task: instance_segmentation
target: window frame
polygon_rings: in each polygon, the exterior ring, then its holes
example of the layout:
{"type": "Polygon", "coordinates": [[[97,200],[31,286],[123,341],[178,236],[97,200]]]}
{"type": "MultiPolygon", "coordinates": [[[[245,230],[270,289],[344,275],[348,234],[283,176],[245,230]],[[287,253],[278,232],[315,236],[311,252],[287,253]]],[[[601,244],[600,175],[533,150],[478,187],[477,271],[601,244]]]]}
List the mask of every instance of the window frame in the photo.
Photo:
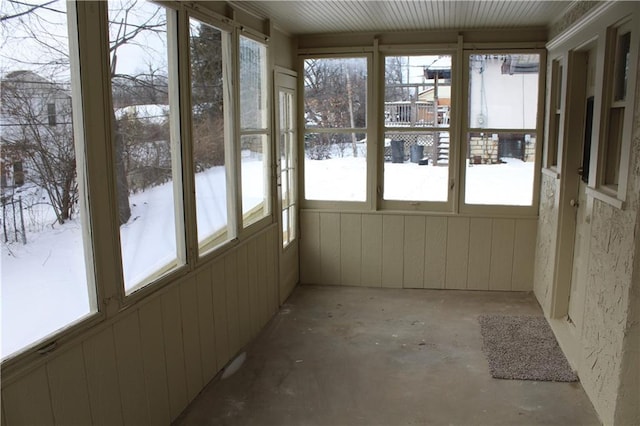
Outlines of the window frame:
{"type": "Polygon", "coordinates": [[[567,68],[564,56],[553,57],[549,63],[549,71],[548,81],[550,81],[547,109],[548,115],[547,125],[545,130],[544,161],[543,168],[553,173],[557,174],[560,170],[562,146],[563,146],[563,137],[566,97],[566,74],[567,68]]]}
{"type": "Polygon", "coordinates": [[[462,77],[462,88],[467,90],[467,96],[462,96],[460,134],[459,145],[461,149],[460,153],[465,152],[468,145],[468,135],[472,133],[512,133],[535,134],[536,140],[533,169],[532,204],[527,206],[493,204],[483,205],[466,203],[465,199],[467,174],[466,155],[458,155],[458,165],[460,169],[458,191],[459,212],[464,214],[494,216],[536,217],[538,213],[542,152],[544,129],[547,58],[546,49],[536,48],[499,48],[463,49],[463,57],[461,69],[462,77]],[[482,55],[485,54],[538,54],[540,59],[538,75],[538,90],[536,128],[484,128],[472,127],[469,122],[469,90],[470,84],[469,59],[471,55],[482,55]]]}
{"type": "MultiPolygon", "coordinates": [[[[387,132],[391,131],[399,133],[416,131],[433,132],[441,131],[443,129],[449,131],[449,140],[448,187],[447,201],[384,200],[384,169],[385,165],[384,152],[384,143],[378,144],[378,157],[379,157],[377,190],[378,198],[378,204],[381,210],[407,211],[444,212],[453,212],[456,204],[456,184],[458,172],[459,140],[460,118],[458,98],[461,86],[460,69],[458,50],[450,48],[432,48],[396,49],[390,46],[381,46],[378,75],[379,79],[378,89],[380,94],[377,107],[380,124],[378,130],[379,140],[383,141],[387,132]],[[386,85],[385,76],[386,57],[403,56],[428,56],[430,55],[447,55],[451,57],[451,90],[450,119],[448,127],[419,127],[401,128],[387,127],[383,121],[386,85]]],[[[428,167],[438,167],[429,165],[428,167]]]]}
{"type": "MultiPolygon", "coordinates": [[[[115,237],[117,246],[119,250],[118,256],[120,267],[119,272],[121,279],[119,288],[121,300],[125,303],[130,299],[137,300],[147,294],[147,287],[154,287],[187,272],[188,264],[186,243],[187,239],[186,232],[184,200],[185,188],[183,176],[185,172],[184,155],[184,133],[181,128],[191,121],[185,121],[182,112],[184,100],[180,93],[182,84],[179,80],[180,70],[180,31],[181,9],[164,3],[152,2],[149,4],[164,8],[167,14],[167,57],[168,85],[170,104],[169,112],[172,171],[173,202],[175,218],[176,254],[175,260],[154,271],[127,290],[125,281],[120,225],[115,237]]],[[[115,203],[116,217],[118,217],[117,192],[115,162],[115,147],[112,151],[113,170],[112,177],[116,193],[115,203]]],[[[108,89],[109,97],[109,108],[113,107],[111,79],[109,79],[108,89]]],[[[111,123],[111,141],[115,140],[115,123],[111,123]]],[[[110,23],[106,22],[108,44],[110,41],[108,35],[110,23]]],[[[107,10],[109,1],[105,1],[107,10]]]]}
{"type": "Polygon", "coordinates": [[[273,68],[271,64],[271,57],[268,38],[241,28],[235,31],[233,55],[234,68],[233,72],[235,81],[234,96],[236,101],[233,110],[235,115],[234,130],[237,137],[233,139],[236,147],[236,159],[235,163],[236,168],[237,190],[236,210],[237,232],[244,235],[250,235],[274,222],[273,183],[274,170],[273,165],[273,137],[272,133],[273,103],[272,95],[273,91],[272,80],[269,76],[269,69],[273,68]],[[265,58],[262,79],[262,86],[265,103],[266,114],[264,127],[260,129],[243,129],[241,121],[241,95],[242,85],[240,71],[240,40],[242,36],[262,45],[265,50],[265,58]],[[253,135],[264,136],[266,140],[266,148],[263,153],[264,175],[265,180],[264,185],[265,196],[263,201],[267,204],[262,207],[262,215],[256,220],[250,220],[245,224],[246,218],[253,218],[258,212],[255,207],[246,216],[243,212],[242,189],[242,172],[241,141],[243,136],[251,136],[253,135]]]}
{"type": "Polygon", "coordinates": [[[298,134],[298,183],[298,201],[300,209],[322,209],[364,211],[375,209],[376,198],[373,194],[375,190],[371,184],[377,159],[377,148],[374,142],[377,138],[376,111],[374,97],[374,53],[369,49],[348,50],[322,49],[315,49],[311,52],[302,52],[299,57],[298,68],[302,72],[298,84],[298,123],[307,123],[304,117],[305,83],[304,63],[306,59],[330,59],[353,58],[365,58],[367,62],[367,83],[366,128],[309,128],[305,125],[299,124],[301,130],[298,134]],[[363,133],[367,136],[366,151],[365,201],[314,200],[307,199],[305,192],[306,187],[305,172],[306,153],[304,144],[305,136],[311,133],[336,133],[340,134],[363,133]]]}
{"type": "Polygon", "coordinates": [[[198,9],[184,7],[181,20],[186,45],[181,58],[183,71],[188,77],[181,81],[181,115],[184,125],[183,137],[186,161],[184,165],[186,186],[192,188],[189,192],[185,186],[185,209],[187,213],[185,217],[190,227],[187,234],[187,246],[192,258],[188,263],[198,264],[207,260],[226,248],[235,244],[238,239],[238,226],[236,208],[238,204],[236,152],[235,140],[237,133],[233,122],[237,105],[236,93],[237,79],[235,71],[235,27],[214,14],[198,9]],[[191,64],[190,41],[190,24],[191,18],[227,34],[221,38],[223,57],[223,75],[225,79],[225,86],[223,90],[224,116],[225,178],[227,199],[226,201],[227,225],[203,240],[204,244],[200,244],[197,228],[197,204],[195,194],[196,187],[195,178],[195,165],[193,159],[193,133],[191,64]],[[222,239],[223,229],[226,233],[226,237],[222,239]],[[228,58],[224,60],[225,53],[228,58]]]}
{"type": "Polygon", "coordinates": [[[606,28],[604,39],[604,55],[605,61],[601,96],[602,100],[602,107],[600,113],[600,126],[598,137],[597,159],[595,162],[597,169],[595,176],[595,188],[590,188],[589,194],[618,208],[623,208],[627,197],[627,189],[630,170],[633,119],[634,109],[639,43],[639,31],[633,29],[637,27],[637,14],[629,14],[606,28]],[[629,48],[628,79],[626,85],[626,98],[622,100],[615,100],[615,94],[617,82],[616,67],[620,65],[617,60],[619,38],[626,33],[630,33],[629,48]],[[618,184],[611,184],[606,181],[608,172],[613,171],[608,168],[607,151],[610,145],[609,140],[611,128],[611,111],[623,109],[620,128],[618,152],[615,166],[618,184]]]}

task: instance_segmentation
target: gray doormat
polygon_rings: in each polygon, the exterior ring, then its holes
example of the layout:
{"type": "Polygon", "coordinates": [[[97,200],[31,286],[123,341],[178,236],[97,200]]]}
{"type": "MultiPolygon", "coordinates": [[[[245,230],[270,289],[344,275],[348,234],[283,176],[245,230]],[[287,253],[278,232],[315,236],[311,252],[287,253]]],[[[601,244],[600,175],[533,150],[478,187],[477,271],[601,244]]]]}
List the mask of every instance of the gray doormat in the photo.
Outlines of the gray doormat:
{"type": "Polygon", "coordinates": [[[560,348],[550,327],[544,317],[527,316],[482,315],[479,318],[483,340],[483,351],[487,357],[492,377],[502,379],[510,379],[565,382],[574,382],[579,379],[572,370],[560,348]]]}

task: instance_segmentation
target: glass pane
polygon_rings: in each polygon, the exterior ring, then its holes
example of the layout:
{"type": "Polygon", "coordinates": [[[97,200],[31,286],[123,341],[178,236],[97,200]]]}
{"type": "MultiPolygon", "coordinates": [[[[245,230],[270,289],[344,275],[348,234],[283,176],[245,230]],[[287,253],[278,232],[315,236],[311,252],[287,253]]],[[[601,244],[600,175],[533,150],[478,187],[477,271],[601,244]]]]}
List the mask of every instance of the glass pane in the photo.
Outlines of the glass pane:
{"type": "Polygon", "coordinates": [[[241,137],[241,162],[242,192],[243,222],[245,227],[257,221],[266,216],[270,213],[269,209],[268,196],[269,176],[267,135],[246,135],[241,137]]]}
{"type": "Polygon", "coordinates": [[[227,228],[228,201],[227,192],[227,174],[225,132],[225,91],[230,90],[225,83],[224,72],[228,56],[224,51],[227,47],[227,34],[213,27],[190,18],[191,88],[191,99],[193,146],[193,157],[195,172],[196,202],[196,221],[200,254],[229,239],[227,228]]]}
{"type": "Polygon", "coordinates": [[[47,2],[47,7],[35,8],[26,2],[0,2],[4,42],[0,53],[1,95],[0,121],[2,125],[0,161],[2,219],[1,268],[1,346],[0,355],[2,359],[96,311],[95,289],[91,278],[87,276],[84,241],[87,225],[86,197],[83,184],[84,166],[76,157],[72,119],[72,99],[80,95],[72,91],[72,82],[79,78],[70,68],[69,57],[78,53],[69,51],[66,1],[47,2]]]}
{"type": "Polygon", "coordinates": [[[267,105],[266,62],[266,46],[253,40],[240,36],[240,99],[241,121],[241,129],[245,130],[256,129],[267,129],[267,105]]]}
{"type": "Polygon", "coordinates": [[[622,137],[624,121],[624,114],[625,108],[611,108],[609,111],[608,130],[608,136],[606,140],[605,155],[605,162],[604,185],[617,186],[619,182],[619,170],[621,151],[622,137]]]}
{"type": "Polygon", "coordinates": [[[281,192],[282,206],[284,207],[288,206],[289,202],[289,188],[288,173],[290,173],[286,170],[281,171],[281,192]]]}
{"type": "Polygon", "coordinates": [[[282,210],[282,230],[283,234],[282,235],[283,247],[287,246],[289,242],[289,225],[288,208],[286,208],[282,210]]]}
{"type": "Polygon", "coordinates": [[[469,127],[473,128],[524,129],[535,129],[536,125],[538,93],[538,80],[540,59],[538,54],[484,54],[480,55],[470,55],[469,60],[470,85],[469,90],[469,127]]]}
{"type": "Polygon", "coordinates": [[[385,58],[385,127],[449,127],[451,96],[451,56],[445,55],[429,55],[427,56],[391,56],[385,58]]]}
{"type": "Polygon", "coordinates": [[[312,133],[305,135],[305,195],[307,200],[366,201],[366,135],[362,133],[312,133]]]}
{"type": "Polygon", "coordinates": [[[305,60],[304,65],[305,73],[304,77],[305,127],[310,128],[363,128],[367,127],[366,118],[367,92],[367,58],[315,58],[305,60]]]}
{"type": "Polygon", "coordinates": [[[626,98],[628,78],[629,78],[631,32],[626,32],[619,36],[618,37],[616,49],[615,68],[615,74],[614,101],[624,101],[626,98]]]}
{"type": "Polygon", "coordinates": [[[468,138],[468,154],[466,169],[465,204],[496,205],[531,206],[533,201],[533,193],[536,134],[508,133],[489,134],[485,133],[469,133],[468,138]]]}
{"type": "Polygon", "coordinates": [[[448,181],[449,175],[448,164],[450,139],[449,132],[414,132],[392,133],[388,132],[385,137],[384,159],[384,199],[389,200],[423,201],[446,202],[448,198],[448,181]]]}
{"type": "Polygon", "coordinates": [[[125,290],[131,292],[149,283],[180,264],[177,242],[175,196],[180,184],[173,179],[177,165],[174,161],[179,142],[172,136],[178,133],[174,128],[176,121],[170,118],[177,110],[177,100],[170,97],[169,86],[176,76],[169,73],[168,56],[167,20],[172,12],[149,2],[132,3],[124,1],[109,1],[109,34],[112,75],[113,119],[115,124],[114,141],[120,226],[120,233],[125,290]]]}

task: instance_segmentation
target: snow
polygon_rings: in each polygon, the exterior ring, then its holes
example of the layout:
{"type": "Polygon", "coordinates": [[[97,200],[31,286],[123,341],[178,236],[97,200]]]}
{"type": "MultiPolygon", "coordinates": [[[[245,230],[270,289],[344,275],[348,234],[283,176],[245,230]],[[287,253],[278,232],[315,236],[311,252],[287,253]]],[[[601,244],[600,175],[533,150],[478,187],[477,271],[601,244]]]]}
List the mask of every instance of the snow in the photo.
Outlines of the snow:
{"type": "Polygon", "coordinates": [[[138,119],[144,120],[149,123],[162,124],[166,121],[169,114],[169,105],[157,104],[143,104],[139,105],[132,105],[115,109],[115,115],[116,119],[120,119],[126,116],[135,117],[138,119]]]}
{"type": "MultiPolygon", "coordinates": [[[[91,312],[84,263],[80,222],[76,219],[61,225],[32,228],[28,234],[28,244],[2,245],[1,282],[2,358],[82,318],[91,312]]],[[[176,242],[173,189],[173,184],[169,182],[131,196],[132,218],[121,230],[122,251],[127,290],[133,289],[136,283],[163,267],[176,261],[176,242]]],[[[505,163],[496,165],[471,165],[467,167],[468,181],[465,197],[468,204],[502,203],[516,205],[531,205],[534,164],[505,158],[505,163]]],[[[366,197],[366,157],[349,157],[326,160],[305,160],[306,191],[308,199],[365,201],[366,197]]],[[[421,166],[411,163],[397,164],[385,163],[385,199],[406,199],[445,200],[447,193],[448,168],[439,166],[421,166]]],[[[225,226],[227,218],[225,172],[224,167],[215,167],[196,175],[197,221],[200,235],[207,235],[225,226]]],[[[258,205],[264,196],[265,169],[261,159],[250,157],[242,160],[244,212],[258,205]]]]}
{"type": "MultiPolygon", "coordinates": [[[[1,348],[0,353],[2,358],[82,318],[91,312],[83,252],[81,223],[77,218],[64,224],[37,228],[29,227],[27,234],[28,244],[13,243],[9,245],[2,244],[1,280],[1,348]]],[[[176,241],[173,187],[172,181],[162,185],[131,195],[132,216],[128,223],[120,228],[125,288],[129,292],[136,289],[140,281],[168,265],[176,263],[176,241]]],[[[196,175],[197,216],[200,235],[208,235],[226,225],[226,192],[224,167],[218,166],[196,175]]],[[[263,182],[265,173],[263,162],[245,158],[242,163],[242,172],[248,181],[263,182]]],[[[264,185],[257,185],[243,196],[243,210],[247,211],[259,203],[264,197],[264,185]]],[[[53,222],[50,214],[45,218],[48,224],[53,222]]]]}

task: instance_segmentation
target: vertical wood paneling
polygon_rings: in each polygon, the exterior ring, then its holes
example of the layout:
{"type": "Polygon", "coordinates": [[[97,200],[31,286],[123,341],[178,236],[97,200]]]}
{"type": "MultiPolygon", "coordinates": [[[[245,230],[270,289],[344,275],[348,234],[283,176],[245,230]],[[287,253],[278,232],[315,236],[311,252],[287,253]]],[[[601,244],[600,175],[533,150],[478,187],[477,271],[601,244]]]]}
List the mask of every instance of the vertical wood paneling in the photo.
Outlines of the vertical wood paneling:
{"type": "Polygon", "coordinates": [[[321,282],[320,271],[320,217],[318,212],[312,212],[300,211],[300,235],[301,271],[301,282],[307,284],[317,284],[321,282]]]}
{"type": "Polygon", "coordinates": [[[279,308],[278,284],[279,281],[278,276],[278,270],[276,250],[278,249],[277,239],[274,233],[274,228],[271,228],[265,233],[267,250],[265,254],[267,258],[268,300],[268,313],[266,321],[269,321],[279,308]]]}
{"type": "Polygon", "coordinates": [[[392,287],[397,288],[402,287],[403,279],[403,261],[404,217],[397,215],[383,215],[382,232],[383,236],[382,241],[382,287],[392,287]]]}
{"type": "Polygon", "coordinates": [[[113,328],[119,384],[121,391],[121,400],[124,424],[132,425],[149,424],[149,417],[146,396],[145,382],[140,339],[140,331],[138,319],[138,311],[127,315],[115,323],[113,328]]]}
{"type": "Polygon", "coordinates": [[[512,275],[512,284],[511,289],[517,291],[529,291],[533,289],[534,261],[536,245],[537,229],[537,222],[534,220],[528,220],[522,219],[516,221],[515,227],[514,248],[514,253],[512,275]]]}
{"type": "Polygon", "coordinates": [[[216,356],[218,369],[221,369],[229,360],[231,355],[229,349],[227,325],[227,310],[225,280],[225,272],[224,259],[217,259],[213,264],[212,272],[213,288],[213,302],[216,348],[216,356]]]}
{"type": "Polygon", "coordinates": [[[200,355],[202,367],[202,375],[203,383],[207,383],[214,377],[218,370],[216,356],[215,329],[213,309],[211,272],[209,268],[205,268],[196,275],[197,306],[200,344],[200,355]]]}
{"type": "Polygon", "coordinates": [[[492,219],[482,218],[472,218],[470,222],[469,247],[469,258],[467,284],[467,289],[484,290],[489,290],[492,230],[492,219]]]}
{"type": "Polygon", "coordinates": [[[450,289],[465,289],[467,276],[469,244],[469,230],[470,222],[469,218],[456,217],[448,219],[447,234],[446,267],[446,273],[445,288],[450,289]]]}
{"type": "Polygon", "coordinates": [[[108,328],[88,339],[83,344],[83,348],[89,395],[93,424],[123,424],[120,390],[116,360],[114,340],[112,328],[108,328]]]}
{"type": "Polygon", "coordinates": [[[249,296],[249,303],[251,327],[251,336],[255,337],[260,330],[259,309],[259,289],[258,270],[257,247],[256,239],[252,239],[247,246],[248,264],[249,296]]]}
{"type": "Polygon", "coordinates": [[[268,270],[267,261],[265,254],[266,246],[266,241],[262,233],[256,240],[257,245],[258,269],[258,295],[257,299],[258,305],[258,323],[259,327],[266,323],[267,313],[267,295],[268,293],[267,288],[268,284],[266,275],[268,270]]]}
{"type": "Polygon", "coordinates": [[[6,420],[8,425],[36,425],[53,424],[54,420],[47,380],[47,375],[44,365],[27,375],[16,382],[3,388],[2,393],[2,400],[5,412],[6,420]]]}
{"type": "Polygon", "coordinates": [[[239,308],[238,309],[240,324],[239,323],[240,341],[240,345],[243,346],[247,344],[251,337],[251,317],[249,305],[250,301],[249,288],[249,277],[247,255],[247,244],[240,246],[237,250],[238,289],[239,308]]]}
{"type": "Polygon", "coordinates": [[[172,420],[169,408],[169,395],[163,332],[162,325],[162,308],[160,298],[156,298],[142,306],[139,310],[140,336],[147,394],[147,401],[150,418],[150,424],[167,424],[172,420]]]}
{"type": "Polygon", "coordinates": [[[341,261],[341,257],[340,244],[341,240],[340,233],[340,213],[320,213],[320,253],[321,283],[331,285],[340,285],[341,261]]]}
{"type": "Polygon", "coordinates": [[[5,414],[5,408],[4,398],[1,398],[0,401],[0,424],[3,425],[7,425],[7,420],[5,414]]]}
{"type": "Polygon", "coordinates": [[[199,323],[198,318],[198,300],[196,282],[196,278],[192,275],[190,278],[185,280],[180,287],[180,295],[182,319],[183,340],[185,363],[185,367],[187,390],[187,396],[189,401],[193,400],[203,387],[199,323]]]}
{"type": "Polygon", "coordinates": [[[424,283],[425,240],[426,224],[424,216],[406,216],[404,219],[404,262],[403,287],[408,288],[424,288],[424,283]]]}
{"type": "MultiPolygon", "coordinates": [[[[92,423],[88,393],[88,388],[81,345],[77,345],[69,350],[54,357],[47,364],[47,372],[53,412],[56,423],[66,425],[87,425],[92,423]]],[[[143,407],[146,407],[146,401],[143,407]]]]}
{"type": "Polygon", "coordinates": [[[176,418],[184,408],[188,401],[186,385],[186,378],[181,320],[180,295],[177,286],[161,296],[162,314],[162,327],[164,338],[167,375],[169,395],[169,404],[172,421],[176,418]]]}
{"type": "Polygon", "coordinates": [[[343,285],[357,286],[361,284],[362,242],[362,227],[361,220],[362,216],[359,214],[341,214],[340,221],[340,243],[342,256],[341,263],[341,281],[343,285]]]}
{"type": "Polygon", "coordinates": [[[225,256],[225,282],[226,292],[227,314],[228,339],[230,356],[233,357],[240,348],[238,304],[237,273],[237,264],[235,251],[232,251],[225,256]]]}
{"type": "Polygon", "coordinates": [[[424,283],[424,288],[444,288],[446,276],[447,233],[448,219],[444,217],[427,217],[425,226],[426,230],[425,237],[424,283]]]}
{"type": "Polygon", "coordinates": [[[514,245],[515,223],[514,219],[494,219],[492,230],[492,247],[490,277],[490,290],[510,290],[513,265],[513,253],[514,245]]]}
{"type": "Polygon", "coordinates": [[[361,280],[363,286],[372,287],[381,287],[382,269],[382,215],[370,215],[366,214],[361,217],[362,225],[362,257],[361,280]]]}

